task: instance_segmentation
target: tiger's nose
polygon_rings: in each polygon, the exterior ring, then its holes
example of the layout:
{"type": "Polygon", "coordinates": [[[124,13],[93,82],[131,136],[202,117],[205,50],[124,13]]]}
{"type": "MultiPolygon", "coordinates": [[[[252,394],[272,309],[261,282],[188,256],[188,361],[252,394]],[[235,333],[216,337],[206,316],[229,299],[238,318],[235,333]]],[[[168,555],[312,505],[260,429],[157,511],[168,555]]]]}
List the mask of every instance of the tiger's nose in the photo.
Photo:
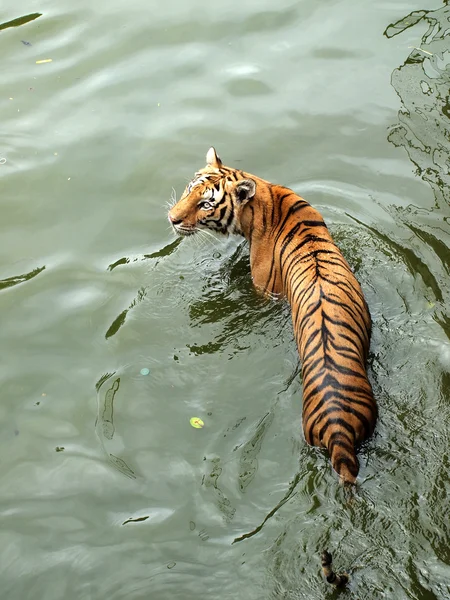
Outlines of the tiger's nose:
{"type": "Polygon", "coordinates": [[[168,216],[169,221],[174,225],[180,224],[182,221],[181,219],[177,219],[174,217],[169,213],[168,216]]]}

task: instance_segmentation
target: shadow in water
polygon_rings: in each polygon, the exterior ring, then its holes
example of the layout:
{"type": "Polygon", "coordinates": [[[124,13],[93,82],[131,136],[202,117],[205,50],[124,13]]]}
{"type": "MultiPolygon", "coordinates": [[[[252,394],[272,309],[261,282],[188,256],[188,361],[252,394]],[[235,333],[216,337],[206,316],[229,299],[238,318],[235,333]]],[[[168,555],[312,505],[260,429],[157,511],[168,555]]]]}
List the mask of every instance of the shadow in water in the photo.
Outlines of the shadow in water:
{"type": "Polygon", "coordinates": [[[390,132],[388,140],[396,146],[405,148],[419,175],[432,186],[437,205],[441,207],[444,201],[450,204],[450,160],[449,156],[450,140],[450,46],[449,40],[450,14],[450,7],[447,0],[444,6],[434,11],[415,11],[395,23],[388,26],[383,34],[390,39],[421,22],[426,22],[429,26],[421,41],[420,46],[414,47],[402,66],[393,72],[391,82],[403,105],[399,113],[399,122],[390,132]]]}

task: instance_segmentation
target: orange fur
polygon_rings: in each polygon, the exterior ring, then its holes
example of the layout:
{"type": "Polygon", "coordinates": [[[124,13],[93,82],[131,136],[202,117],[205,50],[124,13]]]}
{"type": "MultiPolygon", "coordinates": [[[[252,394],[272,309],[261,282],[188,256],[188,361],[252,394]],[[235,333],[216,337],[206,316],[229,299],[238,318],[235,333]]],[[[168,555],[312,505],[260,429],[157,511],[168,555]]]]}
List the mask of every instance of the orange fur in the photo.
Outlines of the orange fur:
{"type": "Polygon", "coordinates": [[[371,325],[369,311],[360,286],[339,249],[334,243],[320,213],[290,189],[267,181],[243,171],[224,166],[212,147],[207,155],[207,167],[198,171],[178,202],[169,212],[169,220],[178,234],[192,235],[199,229],[208,229],[225,234],[232,233],[243,235],[249,241],[251,270],[254,285],[262,292],[286,297],[291,307],[294,332],[302,365],[303,385],[303,429],[308,444],[327,448],[334,468],[345,483],[354,483],[359,470],[355,447],[372,434],[377,416],[376,405],[366,371],[371,325]]]}

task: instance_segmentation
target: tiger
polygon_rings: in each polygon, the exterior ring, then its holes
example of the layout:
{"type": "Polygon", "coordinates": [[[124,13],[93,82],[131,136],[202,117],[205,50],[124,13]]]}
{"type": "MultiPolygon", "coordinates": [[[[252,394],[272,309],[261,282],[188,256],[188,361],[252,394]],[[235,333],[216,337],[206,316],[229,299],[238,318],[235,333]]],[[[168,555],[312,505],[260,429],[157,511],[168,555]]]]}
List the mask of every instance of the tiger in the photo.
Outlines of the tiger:
{"type": "Polygon", "coordinates": [[[328,583],[330,583],[336,587],[345,587],[349,582],[349,576],[347,573],[343,573],[339,574],[335,573],[332,567],[332,555],[326,550],[322,551],[321,559],[322,573],[328,583]]]}
{"type": "Polygon", "coordinates": [[[234,234],[245,237],[249,243],[251,277],[255,287],[261,294],[287,299],[291,309],[293,328],[301,364],[303,387],[302,425],[307,444],[327,449],[333,467],[343,484],[353,485],[360,471],[355,449],[373,434],[377,418],[377,406],[366,369],[371,331],[371,317],[361,287],[340,250],[334,242],[320,213],[292,190],[238,169],[225,166],[212,146],[206,154],[206,166],[198,171],[179,199],[168,212],[169,222],[178,236],[191,236],[201,230],[208,230],[222,234],[234,234]]]}

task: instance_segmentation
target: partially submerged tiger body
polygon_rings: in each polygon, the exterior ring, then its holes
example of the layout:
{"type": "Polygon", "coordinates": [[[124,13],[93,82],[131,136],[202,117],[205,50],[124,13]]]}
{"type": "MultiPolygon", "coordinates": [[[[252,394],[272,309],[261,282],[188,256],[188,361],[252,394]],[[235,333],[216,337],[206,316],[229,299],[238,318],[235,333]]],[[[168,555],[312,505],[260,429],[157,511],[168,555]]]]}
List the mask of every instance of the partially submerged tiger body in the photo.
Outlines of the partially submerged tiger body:
{"type": "Polygon", "coordinates": [[[354,449],[372,434],[377,416],[377,408],[366,370],[371,328],[369,311],[360,286],[339,249],[334,243],[320,213],[293,191],[237,169],[224,166],[212,147],[208,152],[206,167],[197,172],[180,199],[170,210],[168,218],[177,234],[190,236],[200,229],[208,229],[225,234],[240,234],[248,240],[250,248],[251,275],[255,286],[265,293],[286,297],[291,307],[294,332],[302,365],[303,387],[303,430],[308,444],[327,448],[334,468],[345,483],[354,483],[360,468],[354,449]]]}

